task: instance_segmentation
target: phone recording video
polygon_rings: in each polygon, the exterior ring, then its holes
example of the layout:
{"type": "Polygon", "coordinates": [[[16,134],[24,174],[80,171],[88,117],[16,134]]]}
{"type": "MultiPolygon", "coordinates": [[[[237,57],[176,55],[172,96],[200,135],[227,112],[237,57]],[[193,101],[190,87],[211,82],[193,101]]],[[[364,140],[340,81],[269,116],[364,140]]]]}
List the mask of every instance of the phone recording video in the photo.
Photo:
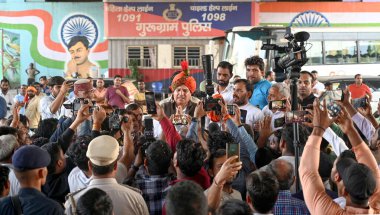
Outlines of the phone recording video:
{"type": "Polygon", "coordinates": [[[276,128],[283,127],[283,126],[285,123],[285,117],[280,117],[282,118],[278,118],[274,120],[274,128],[276,128]]]}
{"type": "Polygon", "coordinates": [[[237,155],[238,157],[236,161],[236,162],[240,161],[240,147],[239,143],[235,142],[230,142],[226,143],[226,148],[227,158],[229,158],[233,156],[237,155]]]}
{"type": "Polygon", "coordinates": [[[186,115],[174,115],[173,119],[172,120],[173,125],[187,125],[188,123],[186,115]]]}
{"type": "Polygon", "coordinates": [[[246,123],[247,110],[240,109],[240,115],[241,123],[246,123]]]}
{"type": "Polygon", "coordinates": [[[148,117],[144,118],[144,134],[147,139],[154,139],[154,134],[153,119],[148,117]]]}
{"type": "Polygon", "coordinates": [[[277,109],[282,109],[286,108],[286,100],[273,100],[275,101],[270,101],[269,104],[269,108],[270,110],[277,109]]]}
{"type": "Polygon", "coordinates": [[[365,108],[367,105],[367,99],[366,97],[362,97],[364,98],[352,99],[352,104],[355,109],[357,109],[361,107],[361,108],[365,108]]]}
{"type": "Polygon", "coordinates": [[[227,105],[227,110],[229,115],[235,115],[235,106],[233,105],[227,105]]]}
{"type": "Polygon", "coordinates": [[[145,92],[145,96],[147,109],[147,113],[150,114],[157,114],[156,104],[154,92],[145,92]]]}
{"type": "Polygon", "coordinates": [[[293,111],[289,112],[286,112],[285,115],[285,123],[289,124],[290,123],[296,123],[305,122],[305,119],[306,111],[293,111]]]}
{"type": "Polygon", "coordinates": [[[335,117],[338,116],[339,112],[341,111],[341,107],[335,102],[338,101],[343,101],[343,91],[341,90],[333,90],[331,91],[326,91],[321,95],[320,100],[320,104],[323,108],[323,103],[325,99],[326,103],[326,107],[331,117],[335,117]]]}

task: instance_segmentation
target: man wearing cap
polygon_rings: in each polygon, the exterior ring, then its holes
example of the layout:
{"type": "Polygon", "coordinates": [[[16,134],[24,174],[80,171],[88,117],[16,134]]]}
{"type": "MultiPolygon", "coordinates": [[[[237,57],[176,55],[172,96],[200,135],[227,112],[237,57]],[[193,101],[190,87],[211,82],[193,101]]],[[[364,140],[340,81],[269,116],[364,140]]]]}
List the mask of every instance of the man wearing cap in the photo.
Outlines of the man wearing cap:
{"type": "Polygon", "coordinates": [[[40,106],[40,102],[41,98],[40,96],[36,96],[37,91],[35,87],[33,86],[29,86],[27,89],[27,100],[25,112],[26,117],[29,119],[29,128],[32,130],[37,129],[38,127],[41,116],[40,111],[41,113],[40,106]]]}
{"type": "Polygon", "coordinates": [[[198,100],[192,100],[192,95],[196,89],[196,80],[188,73],[190,72],[187,65],[187,62],[183,61],[181,64],[183,71],[177,74],[173,79],[171,86],[173,93],[169,101],[166,101],[159,104],[164,108],[165,115],[169,117],[177,113],[177,109],[181,106],[183,113],[193,116],[195,108],[197,104],[195,101],[200,101],[198,100]]]}
{"type": "Polygon", "coordinates": [[[43,97],[40,102],[41,118],[42,120],[50,118],[54,118],[58,119],[62,116],[65,115],[66,110],[63,106],[62,104],[67,100],[66,95],[67,91],[68,92],[72,85],[71,83],[67,83],[63,77],[59,76],[54,76],[48,82],[50,90],[51,90],[51,94],[48,96],[43,97]]]}
{"type": "Polygon", "coordinates": [[[62,208],[59,204],[45,196],[41,191],[41,186],[45,183],[47,174],[47,166],[50,162],[50,157],[48,153],[37,146],[31,145],[27,145],[17,149],[12,158],[12,167],[19,182],[20,182],[21,188],[17,196],[4,198],[0,203],[0,210],[2,215],[10,215],[17,214],[16,211],[26,214],[63,214],[62,208]]]}
{"type": "Polygon", "coordinates": [[[96,187],[106,192],[112,200],[114,207],[114,214],[117,215],[127,214],[132,215],[144,215],[149,214],[149,212],[145,202],[139,191],[127,186],[118,184],[115,178],[115,176],[117,169],[117,164],[119,153],[119,145],[116,139],[107,135],[102,135],[93,139],[90,143],[86,154],[90,161],[88,163],[90,171],[93,173],[93,178],[88,187],[80,191],[69,194],[65,204],[66,214],[72,214],[76,210],[75,206],[78,199],[90,189],[96,187]]]}

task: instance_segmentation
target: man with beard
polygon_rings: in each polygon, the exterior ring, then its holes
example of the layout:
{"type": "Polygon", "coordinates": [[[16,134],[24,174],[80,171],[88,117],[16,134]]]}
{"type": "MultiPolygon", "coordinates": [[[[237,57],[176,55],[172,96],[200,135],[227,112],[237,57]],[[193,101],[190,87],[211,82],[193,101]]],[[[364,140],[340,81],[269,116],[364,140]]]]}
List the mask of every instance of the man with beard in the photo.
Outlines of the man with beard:
{"type": "Polygon", "coordinates": [[[299,104],[303,107],[310,107],[312,106],[315,99],[316,98],[313,93],[312,90],[313,77],[311,73],[307,71],[302,71],[301,70],[300,75],[298,82],[298,90],[299,104]]]}
{"type": "Polygon", "coordinates": [[[88,39],[84,36],[74,36],[70,41],[67,47],[69,52],[71,56],[71,60],[67,63],[66,68],[66,76],[70,77],[83,78],[93,77],[94,78],[98,77],[97,70],[97,66],[88,59],[88,56],[90,52],[88,39]],[[96,68],[96,70],[95,74],[91,74],[89,73],[94,73],[94,68],[96,68]]]}
{"type": "Polygon", "coordinates": [[[25,115],[25,100],[27,85],[23,84],[24,85],[21,85],[19,93],[14,97],[14,103],[18,103],[21,107],[20,112],[18,112],[22,115],[25,115]]]}
{"type": "Polygon", "coordinates": [[[13,105],[13,100],[12,96],[9,92],[10,84],[8,79],[4,78],[1,81],[0,87],[1,89],[0,96],[4,98],[6,102],[7,106],[7,113],[6,118],[7,118],[12,114],[11,112],[13,105]]]}
{"type": "Polygon", "coordinates": [[[238,104],[239,108],[247,111],[246,119],[245,123],[249,125],[253,128],[253,123],[257,122],[263,118],[263,116],[262,111],[258,108],[249,103],[249,99],[251,98],[252,94],[252,86],[247,79],[239,79],[235,81],[233,91],[233,103],[238,104]]]}
{"type": "Polygon", "coordinates": [[[38,128],[39,122],[41,117],[40,112],[41,112],[40,107],[40,102],[41,98],[40,96],[36,96],[37,91],[34,86],[29,86],[26,91],[27,91],[28,101],[26,105],[25,114],[26,116],[29,120],[29,128],[32,130],[34,130],[38,128]]]}
{"type": "Polygon", "coordinates": [[[233,85],[229,83],[233,75],[232,71],[234,66],[230,63],[226,61],[223,61],[218,64],[217,69],[217,80],[218,84],[215,89],[215,93],[221,94],[226,104],[232,104],[233,102],[233,85]]]}
{"type": "Polygon", "coordinates": [[[363,79],[361,75],[362,74],[356,74],[355,77],[355,83],[352,84],[348,86],[348,88],[351,94],[351,98],[353,99],[362,98],[366,96],[368,96],[368,100],[371,101],[372,97],[372,94],[370,89],[367,85],[363,83],[363,79]]]}
{"type": "Polygon", "coordinates": [[[249,102],[254,106],[258,107],[262,110],[264,106],[268,104],[267,98],[269,93],[269,88],[271,87],[271,83],[267,80],[264,77],[264,63],[263,59],[258,56],[253,56],[245,60],[246,74],[247,79],[253,84],[253,94],[249,102]]]}

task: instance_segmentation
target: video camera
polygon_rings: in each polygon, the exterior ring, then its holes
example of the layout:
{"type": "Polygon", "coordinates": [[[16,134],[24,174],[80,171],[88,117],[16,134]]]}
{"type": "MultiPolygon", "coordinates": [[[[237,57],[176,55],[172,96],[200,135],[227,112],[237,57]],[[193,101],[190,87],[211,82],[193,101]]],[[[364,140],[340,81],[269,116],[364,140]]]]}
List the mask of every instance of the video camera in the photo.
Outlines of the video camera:
{"type": "Polygon", "coordinates": [[[220,99],[216,99],[211,96],[214,94],[214,87],[212,81],[213,61],[213,55],[202,55],[202,63],[204,70],[204,74],[206,78],[206,87],[205,85],[207,97],[203,98],[204,110],[207,111],[215,111],[216,115],[221,115],[221,107],[218,103],[220,99]]]}
{"type": "Polygon", "coordinates": [[[71,112],[76,112],[80,109],[82,104],[89,104],[91,101],[92,105],[89,108],[89,113],[92,114],[95,107],[95,101],[92,101],[88,99],[82,98],[77,98],[71,103],[67,104],[63,104],[63,105],[66,109],[70,109],[73,111],[71,112]]]}
{"type": "Polygon", "coordinates": [[[308,59],[306,55],[307,50],[305,48],[305,41],[309,40],[310,35],[308,32],[302,31],[297,33],[293,35],[289,27],[288,27],[285,34],[284,38],[288,40],[288,46],[281,46],[274,44],[265,44],[260,48],[263,50],[277,50],[281,52],[286,52],[286,54],[277,60],[277,65],[283,69],[287,69],[292,67],[296,68],[300,68],[307,63],[308,59]]]}
{"type": "Polygon", "coordinates": [[[124,114],[123,109],[116,109],[109,117],[108,121],[109,125],[109,128],[114,131],[117,131],[121,129],[121,123],[124,122],[128,122],[128,120],[129,120],[127,116],[124,116],[124,114]]]}

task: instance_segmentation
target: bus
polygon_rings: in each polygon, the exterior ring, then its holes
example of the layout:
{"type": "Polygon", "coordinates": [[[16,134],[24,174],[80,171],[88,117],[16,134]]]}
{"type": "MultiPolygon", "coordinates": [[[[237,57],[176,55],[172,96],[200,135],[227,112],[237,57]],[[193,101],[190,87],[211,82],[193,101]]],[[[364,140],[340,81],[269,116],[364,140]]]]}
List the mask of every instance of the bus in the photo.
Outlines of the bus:
{"type": "MultiPolygon", "coordinates": [[[[305,44],[305,48],[307,52],[308,61],[301,69],[309,71],[315,70],[318,71],[319,76],[354,75],[359,73],[369,75],[380,75],[380,28],[376,27],[362,27],[356,28],[334,27],[291,27],[292,34],[302,31],[309,32],[310,37],[305,44]]],[[[259,55],[266,63],[265,71],[275,71],[277,76],[283,79],[285,71],[277,65],[276,61],[286,53],[274,50],[261,50],[262,44],[276,44],[282,46],[287,46],[287,41],[284,37],[286,31],[286,27],[268,26],[239,26],[225,32],[223,51],[220,56],[224,60],[234,64],[234,74],[245,78],[245,73],[244,60],[249,57],[255,55],[259,55]]]]}

